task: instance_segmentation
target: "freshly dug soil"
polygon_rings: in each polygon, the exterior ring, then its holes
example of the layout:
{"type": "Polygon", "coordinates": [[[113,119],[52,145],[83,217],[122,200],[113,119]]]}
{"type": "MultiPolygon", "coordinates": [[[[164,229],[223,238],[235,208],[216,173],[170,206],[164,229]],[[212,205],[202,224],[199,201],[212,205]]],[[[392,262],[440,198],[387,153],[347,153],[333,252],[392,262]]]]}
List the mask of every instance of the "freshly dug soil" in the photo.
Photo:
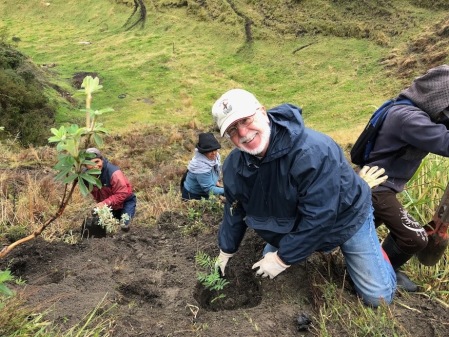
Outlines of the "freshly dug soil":
{"type": "MultiPolygon", "coordinates": [[[[117,337],[140,336],[213,336],[217,337],[240,336],[317,336],[317,314],[320,306],[325,304],[316,282],[332,279],[350,301],[358,301],[351,286],[344,278],[344,267],[338,253],[327,255],[314,254],[306,263],[294,265],[273,280],[256,277],[250,266],[261,258],[263,243],[252,231],[248,231],[240,249],[230,261],[226,278],[230,283],[223,291],[224,297],[212,302],[218,294],[204,288],[197,280],[198,266],[195,262],[195,254],[200,250],[214,257],[218,252],[215,226],[207,234],[184,235],[179,228],[187,221],[180,214],[164,214],[154,228],[143,228],[136,225],[127,233],[122,232],[102,238],[88,238],[75,245],[58,242],[49,243],[39,238],[18,247],[0,262],[0,269],[10,268],[14,275],[27,281],[24,289],[28,303],[40,311],[51,309],[46,318],[66,328],[76,324],[105,298],[103,304],[106,308],[115,303],[117,307],[112,311],[115,318],[115,325],[111,329],[112,335],[117,337]]],[[[432,301],[419,294],[399,294],[390,309],[402,326],[405,336],[449,336],[449,310],[437,302],[432,301]]],[[[336,336],[347,335],[340,325],[328,329],[336,336]]]]}

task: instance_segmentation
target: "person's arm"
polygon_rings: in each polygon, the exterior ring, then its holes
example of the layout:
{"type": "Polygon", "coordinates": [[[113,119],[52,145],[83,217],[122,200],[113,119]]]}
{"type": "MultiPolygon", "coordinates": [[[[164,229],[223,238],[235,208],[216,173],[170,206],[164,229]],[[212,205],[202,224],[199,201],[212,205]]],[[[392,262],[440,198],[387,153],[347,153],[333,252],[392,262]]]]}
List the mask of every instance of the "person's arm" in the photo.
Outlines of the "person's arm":
{"type": "Polygon", "coordinates": [[[93,186],[93,188],[91,192],[91,194],[94,199],[97,203],[100,203],[101,201],[101,193],[100,189],[96,186],[93,186]]]}
{"type": "Polygon", "coordinates": [[[443,156],[449,157],[449,131],[444,124],[437,124],[431,121],[426,113],[416,108],[418,111],[411,114],[397,116],[398,118],[402,116],[400,129],[401,135],[401,139],[405,142],[421,150],[443,156]]]}
{"type": "Polygon", "coordinates": [[[246,214],[240,204],[236,201],[232,203],[227,200],[231,200],[227,195],[226,202],[224,208],[224,214],[222,222],[219,229],[219,245],[220,249],[227,253],[235,253],[238,249],[246,231],[247,227],[244,218],[246,214]]]}
{"type": "Polygon", "coordinates": [[[208,171],[210,172],[200,174],[196,174],[197,181],[203,191],[207,194],[211,193],[214,194],[219,195],[223,195],[224,193],[224,189],[223,187],[219,187],[216,185],[217,181],[212,171],[208,171]]]}
{"type": "Polygon", "coordinates": [[[343,195],[346,188],[342,185],[347,184],[346,189],[363,189],[357,184],[365,184],[357,176],[335,144],[327,143],[321,143],[308,149],[295,159],[290,174],[297,185],[298,200],[297,207],[300,219],[296,230],[285,235],[280,241],[278,255],[284,264],[289,265],[302,261],[325,244],[337,220],[341,198],[350,197],[343,195]]]}
{"type": "Polygon", "coordinates": [[[112,193],[109,197],[102,201],[102,203],[113,208],[116,206],[122,205],[125,200],[130,196],[132,192],[130,186],[121,170],[117,170],[112,174],[111,181],[111,185],[112,193]]]}
{"type": "MultiPolygon", "coordinates": [[[[217,258],[217,265],[220,268],[222,276],[224,276],[226,266],[229,260],[238,249],[245,234],[247,226],[244,221],[245,213],[240,204],[236,200],[232,203],[226,201],[224,208],[224,217],[219,229],[218,237],[220,252],[219,256],[217,258]]],[[[226,200],[231,200],[228,195],[226,200]]]]}

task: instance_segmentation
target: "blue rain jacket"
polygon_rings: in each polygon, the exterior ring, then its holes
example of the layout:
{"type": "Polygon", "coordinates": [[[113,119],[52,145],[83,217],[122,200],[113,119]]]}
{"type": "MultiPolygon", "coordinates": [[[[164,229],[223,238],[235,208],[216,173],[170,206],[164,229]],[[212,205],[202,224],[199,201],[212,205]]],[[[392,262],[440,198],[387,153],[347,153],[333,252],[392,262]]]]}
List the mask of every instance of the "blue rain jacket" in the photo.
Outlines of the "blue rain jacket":
{"type": "Polygon", "coordinates": [[[236,148],[227,157],[223,166],[223,178],[226,200],[224,215],[219,231],[219,246],[224,252],[233,253],[237,251],[246,231],[247,227],[254,229],[265,241],[277,247],[279,257],[288,265],[302,261],[316,251],[329,251],[337,247],[353,236],[361,227],[372,210],[370,188],[355,172],[345,157],[342,150],[330,137],[305,127],[303,121],[300,108],[288,104],[284,104],[268,111],[271,127],[270,145],[264,158],[260,159],[236,148]]]}

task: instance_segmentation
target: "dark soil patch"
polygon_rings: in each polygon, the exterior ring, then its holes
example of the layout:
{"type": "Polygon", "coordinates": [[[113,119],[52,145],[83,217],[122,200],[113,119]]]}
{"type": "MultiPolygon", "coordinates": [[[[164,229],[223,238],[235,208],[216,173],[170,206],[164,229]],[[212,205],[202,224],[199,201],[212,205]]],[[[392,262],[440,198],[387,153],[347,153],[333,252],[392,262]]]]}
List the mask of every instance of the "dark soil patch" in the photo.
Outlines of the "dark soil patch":
{"type": "MultiPolygon", "coordinates": [[[[55,84],[50,84],[52,88],[56,90],[62,98],[66,99],[72,106],[76,106],[78,104],[76,99],[74,98],[73,97],[71,93],[65,90],[60,86],[55,84]]],[[[81,82],[82,84],[82,79],[81,82]]]]}
{"type": "MultiPolygon", "coordinates": [[[[257,278],[251,270],[252,264],[260,259],[263,243],[252,231],[248,232],[239,251],[230,261],[227,278],[230,283],[225,289],[225,298],[216,303],[210,303],[216,294],[205,290],[197,281],[196,274],[195,253],[200,250],[212,255],[218,254],[216,237],[217,227],[211,227],[209,232],[195,235],[182,235],[180,229],[188,221],[181,214],[163,215],[155,228],[134,227],[127,233],[121,232],[105,238],[89,238],[76,245],[55,242],[49,243],[39,238],[18,247],[0,262],[0,269],[10,268],[14,275],[27,281],[24,290],[28,302],[38,310],[52,309],[46,318],[67,328],[78,322],[105,298],[106,306],[116,304],[113,336],[217,336],[316,336],[317,314],[320,305],[324,305],[320,293],[314,285],[324,279],[334,279],[337,284],[342,283],[341,272],[345,269],[334,256],[314,254],[308,262],[293,266],[273,280],[257,278]],[[312,318],[309,330],[298,332],[298,318],[312,318]],[[326,266],[333,264],[333,273],[326,272],[326,266]]],[[[410,336],[449,336],[449,310],[417,293],[410,296],[398,296],[391,308],[394,315],[410,336]]],[[[350,286],[345,284],[344,294],[351,300],[357,300],[350,286]]],[[[343,335],[341,327],[335,326],[333,335],[343,335]]]]}
{"type": "Polygon", "coordinates": [[[81,89],[81,86],[85,77],[88,76],[94,77],[92,78],[98,77],[98,73],[94,72],[76,72],[72,77],[72,86],[76,89],[81,89]]]}

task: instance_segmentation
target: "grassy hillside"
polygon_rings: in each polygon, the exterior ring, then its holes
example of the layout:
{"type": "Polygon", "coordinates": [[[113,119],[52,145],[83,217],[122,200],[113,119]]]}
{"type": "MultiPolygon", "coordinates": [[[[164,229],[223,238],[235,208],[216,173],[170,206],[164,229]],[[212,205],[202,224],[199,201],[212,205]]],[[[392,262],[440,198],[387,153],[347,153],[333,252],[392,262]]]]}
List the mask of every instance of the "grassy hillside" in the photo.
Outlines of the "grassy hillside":
{"type": "MultiPolygon", "coordinates": [[[[233,87],[242,87],[254,92],[268,108],[286,101],[302,106],[307,125],[335,136],[345,142],[353,139],[355,132],[351,131],[361,127],[375,106],[398,91],[413,76],[424,71],[428,66],[424,61],[417,62],[405,79],[387,73],[384,60],[397,65],[407,56],[407,44],[426,30],[432,30],[432,25],[444,19],[444,2],[435,2],[436,9],[418,7],[419,1],[341,1],[178,1],[172,0],[146,1],[147,16],[144,28],[139,25],[128,31],[125,25],[133,12],[132,1],[99,0],[94,2],[85,0],[23,1],[4,0],[0,4],[1,18],[0,37],[30,57],[37,64],[46,69],[55,82],[70,93],[76,93],[70,82],[76,72],[95,72],[105,84],[105,93],[98,96],[95,103],[99,107],[111,106],[116,110],[106,118],[106,125],[115,132],[122,133],[135,126],[150,126],[154,124],[180,125],[195,121],[203,125],[211,125],[210,108],[215,99],[223,92],[233,87]],[[246,23],[250,22],[251,36],[244,28],[246,23]]],[[[81,116],[78,110],[84,104],[80,101],[77,107],[67,103],[59,109],[59,122],[73,121],[81,116]]],[[[448,60],[445,53],[438,63],[448,60]]],[[[439,47],[447,53],[447,44],[439,47]]],[[[131,22],[139,16],[136,12],[131,22]]]]}
{"type": "MultiPolygon", "coordinates": [[[[24,255],[39,260],[38,274],[58,277],[59,281],[77,279],[81,296],[73,296],[74,286],[51,281],[55,294],[40,277],[37,281],[43,290],[32,289],[35,294],[45,294],[45,300],[37,300],[39,311],[49,298],[81,300],[85,309],[92,304],[82,296],[90,294],[90,284],[129,291],[131,298],[129,302],[121,295],[111,300],[120,308],[112,319],[130,334],[140,334],[129,327],[133,325],[145,334],[165,328],[170,334],[207,336],[232,335],[220,326],[228,324],[239,336],[287,335],[270,315],[274,313],[283,320],[298,315],[291,310],[303,310],[305,299],[297,293],[299,281],[311,283],[315,327],[307,336],[447,336],[447,325],[440,323],[448,312],[448,254],[435,267],[425,268],[413,259],[406,267],[406,272],[421,285],[423,292],[414,295],[400,294],[393,307],[374,311],[345,296],[346,275],[340,275],[343,283],[329,282],[322,277],[335,278],[329,270],[315,269],[321,278],[293,276],[289,282],[271,283],[276,287],[266,295],[277,304],[264,301],[263,316],[253,316],[251,309],[201,312],[197,323],[186,311],[194,289],[186,288],[185,298],[168,289],[177,299],[165,301],[156,296],[150,310],[139,304],[153,299],[151,287],[163,292],[159,284],[195,286],[192,253],[203,247],[192,238],[204,239],[204,245],[216,251],[216,235],[210,236],[217,226],[222,213],[220,202],[182,203],[179,193],[179,179],[192,155],[198,132],[212,129],[211,107],[216,98],[229,88],[240,87],[253,91],[268,108],[286,102],[302,106],[306,125],[331,135],[342,145],[353,142],[374,109],[432,66],[449,61],[449,2],[445,0],[362,0],[358,1],[342,0],[144,0],[147,15],[144,26],[137,22],[141,7],[132,16],[134,0],[1,0],[0,5],[0,42],[9,44],[34,62],[40,70],[35,76],[43,81],[52,107],[58,102],[57,123],[84,123],[84,95],[78,93],[73,83],[77,73],[97,73],[104,86],[104,91],[94,95],[93,109],[112,107],[116,111],[100,117],[112,134],[106,136],[102,151],[126,173],[138,198],[138,209],[133,225],[139,232],[130,231],[129,241],[114,240],[127,249],[125,255],[114,246],[92,246],[109,255],[99,265],[111,260],[114,277],[95,267],[90,258],[72,251],[80,243],[79,226],[94,205],[93,199],[83,197],[77,189],[63,215],[41,234],[42,239],[69,248],[68,254],[57,254],[53,249],[41,248],[52,260],[65,263],[67,257],[81,259],[81,263],[70,261],[80,269],[79,275],[56,267],[36,252],[24,255]],[[102,277],[81,278],[84,269],[100,273],[102,277]],[[141,261],[142,265],[131,264],[124,269],[128,252],[132,261],[141,261]],[[109,285],[118,274],[122,286],[109,285]],[[134,278],[148,268],[150,277],[134,278]],[[185,277],[178,265],[190,267],[185,277]],[[169,262],[171,256],[181,258],[182,262],[169,262]],[[136,245],[143,248],[142,254],[133,250],[136,245]],[[189,259],[178,252],[188,251],[189,259]],[[171,230],[169,236],[158,229],[171,230]],[[172,311],[174,302],[182,304],[172,311]],[[185,238],[188,246],[180,248],[185,238]]],[[[34,232],[57,211],[64,189],[54,178],[54,167],[57,150],[53,147],[20,147],[16,141],[0,141],[0,247],[34,232]]],[[[407,209],[423,223],[432,216],[446,182],[447,161],[429,155],[403,196],[407,209]]],[[[0,327],[9,325],[13,336],[29,336],[34,331],[42,331],[43,323],[13,302],[0,311],[0,327]],[[29,322],[35,330],[28,330],[24,322],[29,322]]],[[[103,329],[102,324],[115,328],[106,318],[96,329],[82,324],[78,336],[91,336],[103,329]]],[[[64,324],[79,307],[70,301],[69,310],[58,312],[64,324]]],[[[230,152],[232,142],[222,137],[222,160],[230,152]]],[[[11,94],[0,77],[0,96],[11,94]]],[[[64,335],[58,331],[47,336],[73,336],[73,330],[64,335]]],[[[59,328],[55,315],[49,318],[52,327],[59,328]]],[[[334,263],[323,256],[324,264],[332,270],[334,263]]],[[[2,71],[2,49],[0,44],[0,75],[2,71]]],[[[35,129],[46,129],[30,120],[35,129]]],[[[0,127],[2,123],[2,103],[0,99],[0,127]]],[[[386,234],[382,226],[378,232],[382,238],[386,234]]]]}

